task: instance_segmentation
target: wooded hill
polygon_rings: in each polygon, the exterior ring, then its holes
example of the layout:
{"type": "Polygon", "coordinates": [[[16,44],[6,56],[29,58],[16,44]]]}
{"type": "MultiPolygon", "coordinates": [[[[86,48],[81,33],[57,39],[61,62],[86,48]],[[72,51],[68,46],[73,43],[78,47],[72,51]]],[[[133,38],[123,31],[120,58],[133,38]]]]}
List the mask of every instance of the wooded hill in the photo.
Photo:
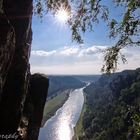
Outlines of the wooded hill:
{"type": "Polygon", "coordinates": [[[79,136],[79,140],[139,140],[140,138],[140,67],[139,69],[133,70],[128,70],[110,75],[102,75],[100,79],[94,84],[89,85],[85,90],[86,94],[86,111],[83,116],[82,120],[83,131],[81,136],[79,136]]]}

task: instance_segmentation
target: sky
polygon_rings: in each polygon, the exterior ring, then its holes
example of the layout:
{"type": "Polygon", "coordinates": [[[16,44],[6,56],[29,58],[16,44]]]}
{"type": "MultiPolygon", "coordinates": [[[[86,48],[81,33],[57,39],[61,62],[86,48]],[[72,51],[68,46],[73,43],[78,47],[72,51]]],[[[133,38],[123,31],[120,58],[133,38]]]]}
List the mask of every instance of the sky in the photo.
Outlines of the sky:
{"type": "MultiPolygon", "coordinates": [[[[82,34],[84,40],[84,44],[77,44],[76,42],[72,42],[71,35],[71,31],[68,26],[60,21],[55,17],[49,14],[44,16],[41,21],[37,16],[33,16],[32,27],[33,33],[33,37],[31,55],[30,60],[31,68],[31,72],[34,73],[38,72],[43,73],[48,75],[53,74],[89,74],[101,74],[101,70],[103,63],[103,54],[99,52],[99,49],[104,49],[111,46],[115,43],[114,40],[109,39],[108,36],[109,31],[105,23],[102,21],[94,26],[94,32],[90,32],[88,31],[84,34],[82,34]]],[[[122,50],[122,52],[126,57],[128,61],[125,65],[120,60],[117,71],[121,71],[125,69],[134,69],[140,66],[140,47],[131,48],[133,47],[129,47],[122,50]]],[[[112,12],[111,16],[116,18],[120,18],[120,15],[123,10],[120,8],[115,10],[111,2],[104,3],[110,6],[109,7],[112,12]]]]}

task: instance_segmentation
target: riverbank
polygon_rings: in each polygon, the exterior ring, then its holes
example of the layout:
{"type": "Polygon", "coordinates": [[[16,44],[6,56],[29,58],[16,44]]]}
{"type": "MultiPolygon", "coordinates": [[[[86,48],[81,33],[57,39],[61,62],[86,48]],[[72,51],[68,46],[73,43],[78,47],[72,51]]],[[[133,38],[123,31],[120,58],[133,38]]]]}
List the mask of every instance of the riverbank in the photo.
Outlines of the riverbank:
{"type": "Polygon", "coordinates": [[[82,134],[83,136],[83,128],[82,123],[84,114],[87,108],[86,105],[86,95],[84,94],[83,93],[84,97],[84,102],[83,106],[80,117],[74,129],[74,135],[72,139],[73,140],[79,140],[79,138],[82,134]]]}
{"type": "Polygon", "coordinates": [[[42,126],[44,126],[45,122],[54,115],[59,108],[61,108],[68,98],[71,91],[71,89],[68,89],[60,92],[63,92],[56,95],[58,96],[56,96],[46,102],[43,115],[42,126]]]}
{"type": "Polygon", "coordinates": [[[76,89],[71,92],[70,93],[69,97],[65,103],[64,102],[63,107],[59,108],[53,117],[52,117],[45,123],[44,127],[43,127],[40,129],[39,140],[54,140],[58,139],[65,140],[71,140],[72,137],[74,133],[72,126],[75,126],[80,116],[82,109],[84,101],[83,90],[83,88],[79,88],[77,89],[76,89]]]}

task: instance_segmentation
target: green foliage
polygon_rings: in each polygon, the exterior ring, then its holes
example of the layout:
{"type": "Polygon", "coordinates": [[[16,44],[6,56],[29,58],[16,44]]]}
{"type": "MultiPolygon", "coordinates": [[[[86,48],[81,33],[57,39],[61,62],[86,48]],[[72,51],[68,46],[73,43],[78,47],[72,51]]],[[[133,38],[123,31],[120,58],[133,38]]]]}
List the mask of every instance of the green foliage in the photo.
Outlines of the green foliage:
{"type": "MultiPolygon", "coordinates": [[[[126,60],[125,56],[120,53],[120,49],[122,48],[119,48],[115,46],[115,47],[108,48],[105,52],[105,54],[104,59],[105,63],[102,68],[102,72],[106,71],[108,73],[115,72],[117,68],[117,65],[119,56],[119,54],[122,60],[124,64],[125,63],[126,63],[127,60],[126,60]]],[[[114,26],[113,24],[112,26],[114,26]]]]}
{"type": "Polygon", "coordinates": [[[80,34],[81,32],[85,32],[87,30],[91,31],[94,30],[93,27],[93,23],[98,23],[100,18],[105,19],[103,20],[107,20],[108,18],[108,10],[106,6],[102,5],[101,6],[100,0],[96,0],[84,1],[86,0],[81,1],[77,0],[76,2],[75,9],[75,14],[73,14],[69,22],[70,26],[72,30],[72,39],[78,41],[76,42],[82,43],[83,41],[80,34]]]}
{"type": "Polygon", "coordinates": [[[140,137],[140,115],[138,114],[134,114],[131,118],[133,122],[133,126],[135,134],[137,134],[135,135],[140,137]]]}
{"type": "Polygon", "coordinates": [[[90,86],[85,89],[86,95],[86,102],[88,110],[86,111],[85,112],[83,118],[82,117],[83,123],[83,136],[81,133],[80,139],[97,140],[125,140],[129,139],[134,140],[139,140],[140,138],[140,109],[139,111],[140,105],[140,78],[139,80],[140,73],[140,69],[136,69],[138,70],[130,71],[125,71],[121,73],[113,74],[109,76],[105,76],[103,75],[99,80],[99,81],[90,86]],[[98,98],[94,98],[97,96],[98,94],[98,98]]]}
{"type": "Polygon", "coordinates": [[[44,109],[43,118],[42,123],[42,127],[44,125],[46,121],[54,115],[58,109],[62,107],[62,106],[68,98],[69,96],[69,94],[67,94],[71,91],[69,90],[65,90],[63,91],[59,91],[57,96],[54,97],[46,102],[44,109]]]}

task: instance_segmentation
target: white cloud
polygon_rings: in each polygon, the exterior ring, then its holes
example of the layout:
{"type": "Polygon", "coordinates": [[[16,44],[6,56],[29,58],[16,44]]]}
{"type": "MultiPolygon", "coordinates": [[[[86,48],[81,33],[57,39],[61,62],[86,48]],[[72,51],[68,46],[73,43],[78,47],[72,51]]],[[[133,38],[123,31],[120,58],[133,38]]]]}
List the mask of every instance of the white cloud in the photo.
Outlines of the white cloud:
{"type": "Polygon", "coordinates": [[[55,54],[57,52],[54,50],[49,52],[42,50],[33,51],[35,50],[31,51],[31,55],[38,56],[50,56],[55,54]]]}
{"type": "MultiPolygon", "coordinates": [[[[97,46],[85,47],[81,47],[71,46],[73,47],[65,46],[67,47],[57,49],[57,50],[48,51],[42,50],[33,50],[31,53],[31,57],[30,61],[31,65],[31,71],[34,72],[40,72],[48,74],[86,74],[99,73],[103,63],[103,54],[99,52],[102,48],[103,49],[107,48],[107,46],[97,46]]],[[[128,61],[128,63],[124,65],[120,60],[120,62],[118,67],[118,71],[120,71],[124,69],[134,69],[140,66],[140,48],[133,48],[129,47],[131,48],[126,48],[122,50],[122,53],[125,54],[128,61]]]]}
{"type": "Polygon", "coordinates": [[[87,55],[85,56],[90,55],[96,54],[101,52],[101,50],[105,50],[104,49],[108,47],[106,46],[91,46],[93,47],[86,48],[82,48],[79,53],[79,56],[84,56],[87,55]]]}
{"type": "Polygon", "coordinates": [[[64,47],[63,49],[59,50],[58,51],[59,56],[60,55],[67,56],[73,56],[78,54],[80,50],[78,47],[64,47]]]}
{"type": "Polygon", "coordinates": [[[97,53],[102,49],[104,49],[108,46],[94,46],[86,48],[84,47],[72,46],[74,47],[65,46],[65,47],[60,49],[49,51],[39,50],[35,50],[31,51],[31,55],[38,56],[46,56],[46,57],[54,55],[59,56],[76,56],[80,57],[81,56],[85,56],[92,55],[97,53]]]}

